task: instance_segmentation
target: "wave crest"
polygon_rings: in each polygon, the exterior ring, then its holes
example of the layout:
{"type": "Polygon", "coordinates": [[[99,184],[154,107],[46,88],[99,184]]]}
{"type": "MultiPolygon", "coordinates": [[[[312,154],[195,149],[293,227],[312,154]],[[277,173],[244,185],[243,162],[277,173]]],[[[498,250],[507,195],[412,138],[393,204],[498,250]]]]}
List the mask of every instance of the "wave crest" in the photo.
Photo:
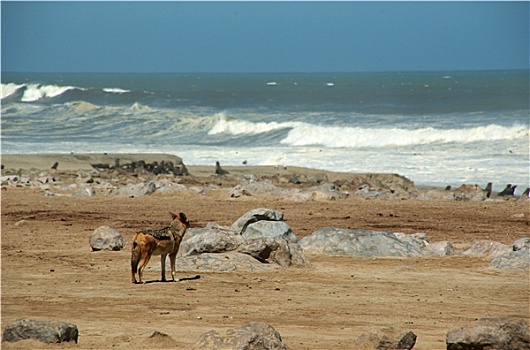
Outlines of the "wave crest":
{"type": "Polygon", "coordinates": [[[383,147],[421,145],[439,143],[469,143],[482,141],[511,140],[529,136],[529,130],[522,126],[516,126],[508,127],[492,124],[491,125],[461,129],[436,129],[431,127],[418,129],[384,128],[368,128],[348,127],[344,128],[307,125],[291,130],[281,143],[293,146],[320,145],[331,148],[383,147]]]}
{"type": "Polygon", "coordinates": [[[224,134],[233,135],[258,135],[282,129],[290,129],[286,137],[281,140],[282,145],[299,146],[320,145],[324,147],[335,148],[380,147],[420,145],[438,143],[467,143],[483,141],[506,140],[511,140],[529,136],[530,132],[526,127],[520,125],[510,126],[504,126],[493,124],[475,127],[459,129],[437,129],[430,127],[416,129],[394,128],[339,127],[335,126],[322,126],[299,122],[256,122],[232,119],[222,115],[208,133],[210,135],[224,134]]]}

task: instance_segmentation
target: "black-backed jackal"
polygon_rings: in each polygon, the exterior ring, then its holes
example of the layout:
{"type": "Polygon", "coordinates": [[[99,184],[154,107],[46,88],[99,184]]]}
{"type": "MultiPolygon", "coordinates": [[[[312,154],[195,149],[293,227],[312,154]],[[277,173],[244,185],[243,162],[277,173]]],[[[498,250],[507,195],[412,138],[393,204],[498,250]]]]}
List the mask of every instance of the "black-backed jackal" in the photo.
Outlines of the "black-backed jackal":
{"type": "Polygon", "coordinates": [[[137,232],[134,236],[132,242],[131,265],[132,279],[132,283],[144,283],[142,276],[143,271],[150,259],[152,255],[161,255],[161,273],[162,281],[166,281],[165,276],[165,266],[166,256],[169,255],[171,267],[172,280],[175,281],[176,272],[175,267],[176,256],[183,237],[190,224],[185,214],[181,213],[178,215],[170,212],[173,220],[169,226],[159,230],[145,230],[137,232]],[[138,282],[135,277],[138,272],[138,282]]]}

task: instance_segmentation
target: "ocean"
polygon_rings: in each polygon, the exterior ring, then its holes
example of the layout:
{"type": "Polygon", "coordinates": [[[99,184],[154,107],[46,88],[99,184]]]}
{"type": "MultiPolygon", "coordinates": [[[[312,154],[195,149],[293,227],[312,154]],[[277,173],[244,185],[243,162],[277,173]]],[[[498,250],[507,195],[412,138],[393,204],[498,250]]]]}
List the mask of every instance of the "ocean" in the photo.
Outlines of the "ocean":
{"type": "Polygon", "coordinates": [[[530,185],[529,142],[529,70],[516,71],[400,72],[366,73],[260,73],[120,74],[1,73],[1,154],[62,153],[169,153],[182,157],[186,165],[241,165],[245,160],[250,165],[297,166],[352,173],[380,172],[400,174],[423,186],[437,186],[494,183],[494,190],[502,190],[507,183],[518,185],[517,194],[530,185]]]}

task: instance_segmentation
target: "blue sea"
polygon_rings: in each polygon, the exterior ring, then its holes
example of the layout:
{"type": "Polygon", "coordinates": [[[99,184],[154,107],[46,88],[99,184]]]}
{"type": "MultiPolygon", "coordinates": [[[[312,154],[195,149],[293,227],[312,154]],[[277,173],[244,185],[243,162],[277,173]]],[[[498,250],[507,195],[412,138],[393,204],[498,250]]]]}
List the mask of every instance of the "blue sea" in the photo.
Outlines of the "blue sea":
{"type": "Polygon", "coordinates": [[[435,186],[494,183],[494,190],[500,190],[508,183],[517,184],[519,193],[529,186],[529,70],[516,71],[494,71],[355,73],[289,73],[223,74],[205,73],[183,74],[70,74],[1,73],[1,154],[113,152],[166,153],[178,155],[189,165],[214,165],[217,160],[223,165],[241,165],[245,160],[251,165],[298,166],[353,173],[377,172],[394,173],[406,176],[418,185],[435,186]]]}

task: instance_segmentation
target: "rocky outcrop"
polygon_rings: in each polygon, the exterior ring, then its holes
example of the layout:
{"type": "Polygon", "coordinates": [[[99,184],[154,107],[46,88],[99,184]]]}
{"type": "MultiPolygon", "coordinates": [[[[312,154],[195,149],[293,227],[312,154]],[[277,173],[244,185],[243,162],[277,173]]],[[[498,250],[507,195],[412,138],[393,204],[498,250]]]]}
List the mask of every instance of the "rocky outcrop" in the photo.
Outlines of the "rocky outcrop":
{"type": "Polygon", "coordinates": [[[492,349],[515,350],[530,350],[530,331],[526,322],[522,319],[506,318],[486,318],[467,324],[462,327],[451,330],[447,333],[446,340],[447,350],[487,350],[492,349]]]}
{"type": "Polygon", "coordinates": [[[204,272],[208,271],[227,272],[239,269],[250,271],[261,271],[284,267],[301,267],[308,266],[309,262],[305,256],[298,242],[298,238],[283,220],[283,212],[265,208],[258,208],[245,213],[229,227],[223,227],[215,223],[209,223],[205,228],[192,228],[188,230],[182,241],[177,258],[177,265],[180,271],[197,271],[204,272]]]}
{"type": "Polygon", "coordinates": [[[493,268],[504,270],[523,270],[528,271],[530,268],[530,250],[525,249],[527,250],[510,251],[496,256],[491,262],[489,266],[493,268]]]}
{"type": "Polygon", "coordinates": [[[68,322],[59,322],[47,320],[19,319],[5,327],[3,333],[2,341],[11,342],[28,339],[33,339],[47,343],[77,342],[79,333],[76,325],[68,322]]]}
{"type": "Polygon", "coordinates": [[[463,255],[467,256],[484,257],[494,258],[499,255],[503,254],[511,250],[509,246],[502,243],[489,240],[478,240],[474,242],[470,248],[463,252],[463,255]]]}
{"type": "Polygon", "coordinates": [[[267,324],[258,322],[251,322],[240,327],[227,330],[223,336],[217,331],[213,330],[203,334],[193,346],[192,349],[203,350],[219,350],[223,349],[240,350],[286,350],[289,348],[283,342],[280,333],[271,326],[267,324]]]}
{"type": "Polygon", "coordinates": [[[420,242],[412,244],[408,242],[398,239],[393,233],[367,230],[357,230],[330,228],[324,228],[300,240],[300,244],[304,252],[311,253],[323,253],[333,255],[343,255],[347,256],[372,258],[379,257],[416,257],[423,256],[424,252],[420,247],[422,243],[420,242]]]}

